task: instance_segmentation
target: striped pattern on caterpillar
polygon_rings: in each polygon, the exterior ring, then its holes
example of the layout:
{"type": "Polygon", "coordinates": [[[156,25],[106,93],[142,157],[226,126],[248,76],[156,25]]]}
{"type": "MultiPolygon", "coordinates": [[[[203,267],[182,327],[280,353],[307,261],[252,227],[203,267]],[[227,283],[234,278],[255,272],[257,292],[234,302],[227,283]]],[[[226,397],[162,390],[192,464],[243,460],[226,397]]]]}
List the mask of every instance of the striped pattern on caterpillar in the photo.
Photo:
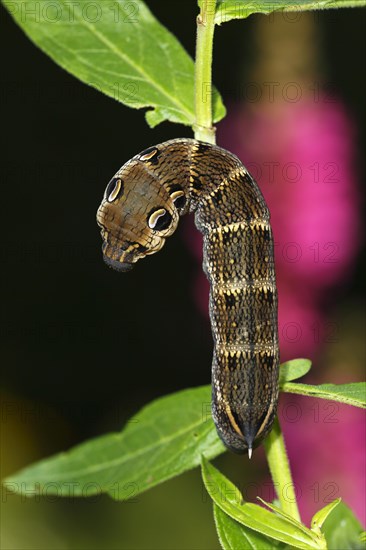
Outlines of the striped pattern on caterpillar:
{"type": "Polygon", "coordinates": [[[168,141],[145,150],[123,165],[108,184],[97,214],[97,220],[102,234],[104,259],[109,266],[120,271],[128,271],[140,259],[161,249],[167,237],[174,233],[181,215],[194,211],[196,225],[204,237],[204,251],[203,268],[210,283],[210,299],[209,306],[214,345],[212,369],[212,413],[219,436],[227,447],[237,453],[248,452],[250,457],[253,450],[270,431],[276,412],[278,397],[278,378],[279,356],[277,320],[277,295],[274,266],[274,248],[268,208],[257,185],[238,158],[220,147],[190,139],[181,138],[168,141]]]}

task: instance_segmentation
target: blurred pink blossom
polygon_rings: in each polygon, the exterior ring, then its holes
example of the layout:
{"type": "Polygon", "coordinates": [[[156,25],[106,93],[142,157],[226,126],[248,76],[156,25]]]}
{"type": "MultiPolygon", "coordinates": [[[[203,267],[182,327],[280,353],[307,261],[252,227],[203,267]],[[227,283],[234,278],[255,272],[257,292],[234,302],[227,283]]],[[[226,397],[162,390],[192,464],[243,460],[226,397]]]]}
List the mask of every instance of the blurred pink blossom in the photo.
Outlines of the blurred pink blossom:
{"type": "Polygon", "coordinates": [[[325,400],[286,394],[282,398],[279,410],[279,416],[287,445],[287,449],[290,459],[293,479],[298,495],[298,502],[302,520],[309,525],[311,518],[317,510],[339,497],[352,509],[360,521],[365,525],[366,517],[366,504],[362,494],[366,481],[365,458],[365,438],[359,436],[364,433],[365,425],[364,410],[325,400]]]}
{"type": "Polygon", "coordinates": [[[304,100],[300,102],[276,104],[273,109],[255,110],[245,107],[233,107],[230,116],[219,126],[218,139],[220,144],[237,154],[244,164],[251,166],[271,211],[272,223],[276,244],[278,276],[292,279],[295,275],[297,288],[303,283],[310,286],[310,290],[318,293],[331,284],[339,282],[347,274],[359,245],[358,199],[355,182],[354,163],[354,128],[341,103],[337,101],[327,102],[325,98],[320,97],[318,102],[304,100]]]}

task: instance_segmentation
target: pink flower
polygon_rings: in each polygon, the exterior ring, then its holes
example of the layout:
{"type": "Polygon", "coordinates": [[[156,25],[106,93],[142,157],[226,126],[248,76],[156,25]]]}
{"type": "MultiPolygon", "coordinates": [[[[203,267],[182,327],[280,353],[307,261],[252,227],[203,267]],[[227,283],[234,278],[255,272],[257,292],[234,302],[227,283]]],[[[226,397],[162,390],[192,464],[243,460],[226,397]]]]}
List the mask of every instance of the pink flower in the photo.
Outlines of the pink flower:
{"type": "Polygon", "coordinates": [[[283,398],[278,412],[287,445],[287,449],[290,460],[294,483],[297,490],[299,507],[303,522],[308,524],[315,512],[335,499],[339,497],[351,508],[362,523],[366,523],[366,514],[365,501],[362,495],[366,480],[366,473],[364,457],[366,450],[365,438],[359,436],[364,433],[365,427],[364,411],[350,406],[324,400],[306,397],[292,396],[288,394],[283,398]]]}
{"type": "Polygon", "coordinates": [[[321,294],[325,288],[341,281],[347,276],[360,243],[360,230],[357,192],[355,182],[353,151],[354,130],[340,102],[327,103],[321,96],[318,104],[305,100],[298,103],[284,103],[270,110],[253,111],[246,107],[234,107],[230,116],[219,126],[218,142],[238,155],[257,180],[270,208],[276,247],[276,262],[278,278],[286,280],[299,289],[304,287],[317,294],[321,294]]]}

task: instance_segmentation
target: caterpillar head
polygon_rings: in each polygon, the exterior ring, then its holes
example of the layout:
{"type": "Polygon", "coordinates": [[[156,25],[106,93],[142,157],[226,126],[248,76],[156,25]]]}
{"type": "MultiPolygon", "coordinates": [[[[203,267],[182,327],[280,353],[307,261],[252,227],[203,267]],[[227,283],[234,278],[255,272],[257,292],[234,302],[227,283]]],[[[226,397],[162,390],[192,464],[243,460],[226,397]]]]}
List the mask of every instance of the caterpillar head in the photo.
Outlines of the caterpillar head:
{"type": "Polygon", "coordinates": [[[97,213],[97,222],[100,227],[103,240],[103,256],[106,263],[111,267],[119,271],[128,271],[141,258],[157,252],[164,246],[166,238],[173,234],[177,226],[180,215],[187,211],[187,198],[181,183],[182,175],[171,173],[170,152],[165,146],[149,148],[137,155],[120,168],[107,185],[102,202],[97,213]]]}

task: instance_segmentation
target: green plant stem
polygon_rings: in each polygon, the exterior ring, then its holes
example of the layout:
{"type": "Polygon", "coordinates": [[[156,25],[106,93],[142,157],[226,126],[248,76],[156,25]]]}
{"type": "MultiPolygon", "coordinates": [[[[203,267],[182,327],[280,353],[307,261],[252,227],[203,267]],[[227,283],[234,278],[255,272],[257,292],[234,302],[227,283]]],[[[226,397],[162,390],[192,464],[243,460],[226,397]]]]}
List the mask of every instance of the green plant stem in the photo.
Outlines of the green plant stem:
{"type": "Polygon", "coordinates": [[[197,32],[196,51],[195,74],[195,123],[193,127],[196,139],[215,144],[215,129],[212,124],[212,57],[216,0],[202,0],[200,13],[197,18],[197,32]]]}
{"type": "Polygon", "coordinates": [[[281,505],[281,509],[295,519],[301,521],[296,499],[296,495],[291,473],[283,436],[278,419],[277,417],[270,435],[266,439],[264,444],[270,471],[277,495],[281,505]]]}

